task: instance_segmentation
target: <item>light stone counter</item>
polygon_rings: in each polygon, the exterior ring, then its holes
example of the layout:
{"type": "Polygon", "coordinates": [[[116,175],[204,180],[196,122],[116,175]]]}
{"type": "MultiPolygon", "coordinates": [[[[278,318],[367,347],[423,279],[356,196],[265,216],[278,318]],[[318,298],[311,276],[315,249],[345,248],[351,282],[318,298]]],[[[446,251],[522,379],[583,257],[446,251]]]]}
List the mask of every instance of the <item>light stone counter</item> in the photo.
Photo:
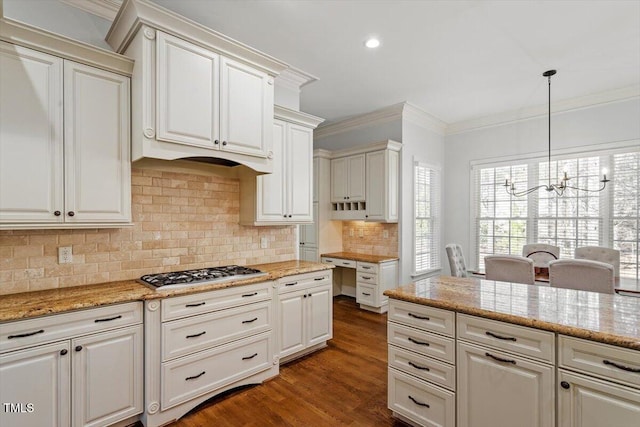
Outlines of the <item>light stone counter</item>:
{"type": "Polygon", "coordinates": [[[157,291],[134,280],[123,281],[31,292],[12,294],[0,296],[0,321],[9,321],[29,318],[38,316],[125,302],[140,300],[158,299],[173,296],[183,295],[273,280],[292,275],[324,270],[334,268],[330,265],[293,260],[287,261],[249,266],[264,271],[268,275],[255,278],[207,285],[157,291]]]}
{"type": "Polygon", "coordinates": [[[474,278],[458,278],[447,276],[442,276],[421,280],[392,290],[388,290],[383,293],[391,298],[535,328],[632,349],[640,350],[640,298],[540,286],[491,281],[474,278]]]}
{"type": "Polygon", "coordinates": [[[398,257],[389,256],[373,255],[351,252],[336,252],[334,253],[326,253],[321,255],[321,257],[326,257],[359,261],[363,262],[374,263],[382,263],[384,262],[398,260],[398,257]]]}

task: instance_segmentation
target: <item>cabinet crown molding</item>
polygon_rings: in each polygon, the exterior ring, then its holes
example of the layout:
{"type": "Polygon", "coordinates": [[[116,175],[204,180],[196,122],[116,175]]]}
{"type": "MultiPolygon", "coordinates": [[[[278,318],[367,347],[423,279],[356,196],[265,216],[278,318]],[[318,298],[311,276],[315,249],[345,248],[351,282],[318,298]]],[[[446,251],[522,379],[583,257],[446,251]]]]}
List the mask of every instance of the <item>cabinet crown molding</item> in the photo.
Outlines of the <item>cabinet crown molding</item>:
{"type": "Polygon", "coordinates": [[[18,21],[3,17],[0,21],[0,40],[32,49],[59,57],[131,77],[134,61],[126,56],[103,49],[43,30],[18,21]]]}
{"type": "Polygon", "coordinates": [[[375,143],[360,146],[342,150],[330,152],[330,158],[333,159],[343,157],[375,151],[383,150],[400,151],[402,147],[402,143],[392,140],[388,140],[375,143]]]}
{"type": "Polygon", "coordinates": [[[125,0],[114,20],[105,40],[117,52],[124,52],[142,25],[147,25],[165,32],[179,36],[183,39],[237,60],[241,61],[275,76],[290,67],[285,63],[209,28],[166,9],[148,0],[125,0]]]}
{"type": "Polygon", "coordinates": [[[276,119],[280,119],[301,125],[315,128],[324,121],[324,119],[302,112],[286,108],[278,105],[274,105],[274,116],[276,119]]]}

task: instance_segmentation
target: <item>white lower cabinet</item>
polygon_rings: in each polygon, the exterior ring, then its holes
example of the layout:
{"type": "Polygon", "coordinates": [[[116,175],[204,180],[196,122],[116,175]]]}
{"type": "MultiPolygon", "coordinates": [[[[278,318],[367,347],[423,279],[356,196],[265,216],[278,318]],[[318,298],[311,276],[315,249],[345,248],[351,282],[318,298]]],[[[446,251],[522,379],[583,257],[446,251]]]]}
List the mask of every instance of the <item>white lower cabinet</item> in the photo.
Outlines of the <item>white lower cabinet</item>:
{"type": "Polygon", "coordinates": [[[134,417],[142,412],[143,390],[142,364],[143,350],[143,335],[141,302],[118,305],[2,324],[1,348],[9,348],[10,342],[12,350],[0,354],[0,399],[4,407],[0,409],[0,426],[107,426],[134,417]],[[45,340],[49,333],[61,340],[51,344],[38,344],[38,340],[45,340]],[[93,332],[82,336],[79,331],[93,332]]]}
{"type": "Polygon", "coordinates": [[[332,338],[332,286],[331,269],[318,272],[286,277],[278,281],[277,309],[278,313],[278,346],[280,359],[285,361],[306,353],[317,347],[323,346],[326,341],[332,338]]]}

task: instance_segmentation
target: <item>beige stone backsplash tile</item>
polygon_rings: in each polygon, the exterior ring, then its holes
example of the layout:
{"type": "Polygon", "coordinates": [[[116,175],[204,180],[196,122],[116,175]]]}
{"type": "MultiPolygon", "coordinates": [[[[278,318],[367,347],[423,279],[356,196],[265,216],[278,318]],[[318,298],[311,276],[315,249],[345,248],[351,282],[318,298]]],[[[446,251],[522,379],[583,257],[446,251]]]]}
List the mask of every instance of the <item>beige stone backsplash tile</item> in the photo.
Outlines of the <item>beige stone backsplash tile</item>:
{"type": "MultiPolygon", "coordinates": [[[[0,295],[28,291],[82,285],[137,278],[144,274],[227,264],[254,264],[283,261],[295,258],[296,252],[294,227],[246,227],[238,225],[239,211],[239,181],[225,176],[176,173],[152,169],[140,169],[133,167],[132,172],[132,216],[135,226],[119,229],[28,230],[0,231],[0,295]],[[60,265],[56,260],[59,246],[72,246],[73,263],[60,265]],[[260,237],[266,237],[270,248],[260,249],[260,237]]],[[[376,244],[376,252],[387,246],[376,244]]]]}

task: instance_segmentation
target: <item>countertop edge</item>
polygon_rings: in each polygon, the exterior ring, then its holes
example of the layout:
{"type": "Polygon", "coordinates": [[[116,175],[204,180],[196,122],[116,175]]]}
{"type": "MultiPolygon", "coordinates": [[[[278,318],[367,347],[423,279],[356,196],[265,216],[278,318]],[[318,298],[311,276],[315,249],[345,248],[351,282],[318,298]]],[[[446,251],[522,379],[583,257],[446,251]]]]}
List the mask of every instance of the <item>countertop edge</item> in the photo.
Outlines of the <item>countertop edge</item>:
{"type": "Polygon", "coordinates": [[[395,256],[375,255],[360,254],[356,253],[348,252],[337,252],[333,253],[329,253],[321,254],[320,257],[325,257],[364,262],[375,263],[382,263],[394,261],[398,261],[399,257],[395,256]],[[377,259],[374,261],[371,259],[377,259]]]}

